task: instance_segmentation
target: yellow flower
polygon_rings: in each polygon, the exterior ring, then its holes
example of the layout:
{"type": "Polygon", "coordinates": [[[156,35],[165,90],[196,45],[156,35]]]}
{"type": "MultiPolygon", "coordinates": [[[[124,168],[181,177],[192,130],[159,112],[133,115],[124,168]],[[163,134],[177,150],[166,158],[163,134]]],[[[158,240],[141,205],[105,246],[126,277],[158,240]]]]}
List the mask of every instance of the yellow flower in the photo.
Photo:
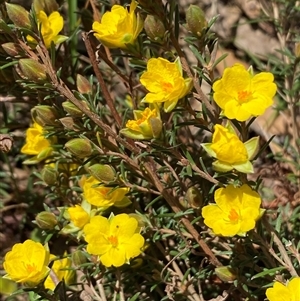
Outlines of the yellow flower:
{"type": "Polygon", "coordinates": [[[143,28],[143,22],[138,13],[136,16],[135,11],[137,5],[134,0],[130,4],[130,11],[119,5],[114,5],[110,12],[105,12],[101,19],[101,23],[95,21],[92,27],[95,32],[94,34],[96,38],[100,40],[104,45],[110,48],[121,48],[125,49],[127,44],[134,44],[139,34],[143,28]]]}
{"type": "Polygon", "coordinates": [[[182,98],[187,94],[188,94],[192,87],[192,79],[188,78],[184,79],[182,75],[182,69],[179,57],[174,63],[160,57],[158,58],[152,58],[148,60],[147,67],[147,71],[142,74],[140,81],[146,88],[149,92],[142,101],[148,103],[164,103],[164,109],[166,113],[172,111],[177,104],[178,100],[182,98]]]}
{"type": "Polygon", "coordinates": [[[266,295],[269,301],[299,301],[300,299],[300,277],[295,277],[285,285],[277,281],[274,284],[272,288],[268,288],[266,292],[266,295]]]}
{"type": "Polygon", "coordinates": [[[12,250],[7,253],[5,257],[3,265],[4,269],[7,273],[4,277],[19,283],[22,283],[28,286],[32,287],[37,285],[49,274],[50,270],[47,266],[49,262],[49,250],[44,246],[40,243],[31,240],[27,240],[23,243],[18,243],[13,246],[12,250]]]}
{"type": "Polygon", "coordinates": [[[81,229],[82,228],[89,222],[90,217],[87,211],[82,207],[78,205],[75,205],[75,207],[71,207],[67,209],[70,217],[70,221],[77,227],[81,229]]]}
{"type": "Polygon", "coordinates": [[[88,243],[87,248],[87,252],[94,255],[98,255],[102,264],[107,267],[113,266],[117,267],[121,266],[125,263],[129,263],[129,259],[136,257],[141,253],[141,249],[144,244],[144,238],[139,234],[140,228],[136,219],[126,214],[118,214],[120,215],[112,216],[108,219],[101,216],[96,216],[91,219],[90,223],[84,227],[85,239],[88,243]]]}
{"type": "Polygon", "coordinates": [[[96,213],[97,209],[92,209],[92,205],[88,202],[84,199],[80,205],[76,205],[73,207],[66,208],[64,207],[59,207],[60,212],[63,212],[63,215],[65,219],[69,221],[69,223],[64,226],[61,230],[60,233],[66,235],[72,233],[77,233],[77,240],[78,238],[79,240],[83,233],[83,228],[96,213]]]}
{"type": "Polygon", "coordinates": [[[239,64],[235,64],[234,66],[225,69],[223,77],[215,82],[212,87],[214,91],[214,100],[223,111],[223,114],[230,119],[236,119],[239,121],[245,121],[252,116],[257,116],[262,115],[267,108],[273,104],[273,99],[277,88],[275,83],[273,83],[274,78],[272,74],[268,72],[262,72],[253,76],[251,70],[247,71],[243,65],[239,64]]]}
{"type": "Polygon", "coordinates": [[[260,218],[261,214],[260,209],[261,199],[258,193],[252,190],[248,185],[245,184],[240,187],[235,188],[233,185],[229,185],[225,188],[220,188],[215,191],[214,197],[216,204],[210,204],[202,208],[202,215],[204,219],[204,223],[211,228],[216,235],[228,236],[232,236],[236,235],[245,236],[246,232],[247,232],[255,227],[256,220],[260,218]]]}
{"type": "Polygon", "coordinates": [[[41,127],[38,123],[34,122],[34,123],[26,132],[26,142],[24,146],[22,147],[21,152],[24,154],[31,155],[35,155],[35,157],[29,160],[25,161],[25,163],[29,164],[33,164],[38,162],[42,160],[51,155],[52,150],[51,145],[49,140],[45,138],[44,133],[43,127],[41,127]]]}
{"type": "Polygon", "coordinates": [[[251,139],[244,143],[240,141],[233,128],[228,124],[226,128],[218,124],[214,126],[214,133],[212,139],[212,143],[205,143],[201,144],[208,154],[213,157],[217,159],[213,164],[214,170],[221,172],[226,172],[235,169],[240,172],[247,173],[253,173],[253,166],[249,160],[253,158],[256,154],[258,149],[258,142],[259,138],[255,137],[251,139]]]}
{"type": "MultiPolygon", "coordinates": [[[[59,33],[63,28],[64,23],[63,18],[58,11],[56,11],[52,12],[48,17],[45,12],[41,10],[37,15],[38,26],[41,27],[41,34],[46,48],[50,48],[52,42],[56,45],[64,42],[68,37],[67,37],[63,35],[59,35],[59,33]]],[[[36,44],[36,40],[32,37],[31,36],[27,36],[27,38],[28,42],[32,42],[32,43],[36,44]]]]}
{"type": "Polygon", "coordinates": [[[156,107],[152,110],[147,107],[144,111],[136,110],[133,111],[135,120],[128,120],[126,124],[126,128],[119,131],[124,135],[130,138],[137,139],[149,139],[158,138],[161,132],[162,128],[162,123],[158,109],[156,107]]]}
{"type": "MultiPolygon", "coordinates": [[[[63,278],[66,284],[71,284],[74,278],[75,274],[74,270],[69,269],[71,268],[72,261],[67,257],[65,258],[56,260],[55,259],[51,269],[57,279],[58,280],[62,282],[63,278]]],[[[50,275],[46,278],[46,279],[44,283],[44,287],[53,291],[54,290],[56,286],[52,279],[50,275]]],[[[50,256],[50,261],[57,257],[56,256],[52,254],[50,256]]],[[[65,253],[64,256],[66,255],[65,253]]]]}
{"type": "Polygon", "coordinates": [[[129,191],[129,188],[124,187],[120,188],[113,188],[105,186],[92,176],[88,177],[90,178],[83,177],[80,184],[81,184],[83,191],[83,196],[86,201],[91,204],[98,207],[102,207],[106,208],[112,206],[118,206],[122,207],[130,204],[130,200],[125,196],[129,191]]]}

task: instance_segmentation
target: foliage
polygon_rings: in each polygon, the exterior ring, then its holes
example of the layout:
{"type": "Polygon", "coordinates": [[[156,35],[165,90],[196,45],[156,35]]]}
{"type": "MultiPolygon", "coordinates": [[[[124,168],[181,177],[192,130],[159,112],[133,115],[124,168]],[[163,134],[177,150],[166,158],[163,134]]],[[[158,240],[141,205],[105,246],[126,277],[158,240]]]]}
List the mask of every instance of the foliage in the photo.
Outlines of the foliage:
{"type": "MultiPolygon", "coordinates": [[[[274,208],[264,200],[265,184],[257,172],[272,139],[265,141],[251,131],[251,124],[270,107],[278,103],[276,111],[289,108],[295,144],[286,143],[286,150],[292,159],[287,162],[292,172],[288,185],[295,192],[300,183],[300,130],[296,115],[299,110],[299,83],[300,41],[293,18],[299,11],[298,7],[280,0],[272,0],[272,7],[262,0],[264,14],[277,31],[281,49],[277,52],[284,58],[270,57],[268,61],[253,56],[253,66],[247,70],[240,64],[229,66],[218,76],[216,71],[224,56],[217,58],[218,41],[212,30],[218,16],[208,21],[200,7],[191,4],[183,16],[177,1],[124,1],[123,5],[110,5],[108,1],[88,1],[84,8],[76,1],[34,0],[31,9],[6,2],[0,4],[0,87],[7,100],[1,104],[3,120],[0,139],[1,158],[4,168],[0,173],[4,201],[0,209],[6,221],[12,210],[21,215],[17,227],[21,235],[1,253],[3,265],[1,283],[8,300],[16,300],[22,296],[28,300],[193,300],[277,300],[277,295],[284,294],[285,300],[298,300],[300,267],[299,203],[291,202],[274,208]],[[21,186],[15,172],[18,168],[26,172],[26,181],[21,186]],[[19,287],[7,283],[8,279],[17,282],[19,287]],[[285,22],[287,14],[291,21],[285,22]]],[[[284,161],[286,157],[277,153],[274,159],[284,161]]]]}

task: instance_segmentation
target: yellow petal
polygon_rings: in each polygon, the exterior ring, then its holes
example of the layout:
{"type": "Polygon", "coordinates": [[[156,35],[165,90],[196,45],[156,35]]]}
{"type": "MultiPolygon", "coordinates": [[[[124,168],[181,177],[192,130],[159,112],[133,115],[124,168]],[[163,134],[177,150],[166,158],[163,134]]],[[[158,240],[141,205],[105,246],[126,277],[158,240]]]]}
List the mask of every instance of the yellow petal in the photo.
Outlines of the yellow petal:
{"type": "Polygon", "coordinates": [[[98,234],[109,235],[109,224],[108,220],[104,217],[100,216],[95,216],[91,218],[90,223],[86,224],[84,228],[85,240],[89,242],[91,237],[98,234]]]}
{"type": "Polygon", "coordinates": [[[48,19],[50,23],[53,34],[52,32],[53,37],[57,36],[59,33],[63,28],[63,18],[60,14],[59,12],[55,11],[56,12],[52,12],[49,16],[48,19]]]}
{"type": "Polygon", "coordinates": [[[120,243],[126,242],[129,238],[131,238],[135,231],[138,225],[138,223],[136,219],[128,216],[127,214],[120,214],[118,215],[113,217],[110,221],[110,235],[115,235],[117,236],[120,243]]]}
{"type": "Polygon", "coordinates": [[[103,265],[107,267],[113,266],[118,267],[122,266],[126,261],[126,257],[124,248],[111,248],[109,251],[100,257],[100,260],[103,265]]]}
{"type": "Polygon", "coordinates": [[[296,277],[289,281],[287,287],[290,292],[292,296],[291,301],[299,301],[300,299],[300,277],[296,277]]]}
{"type": "Polygon", "coordinates": [[[124,244],[124,248],[126,253],[126,257],[127,261],[130,259],[135,257],[141,254],[141,249],[143,246],[145,241],[142,235],[136,233],[124,244]]]}
{"type": "Polygon", "coordinates": [[[266,295],[269,301],[291,301],[290,294],[288,288],[279,282],[276,281],[274,284],[273,288],[268,288],[266,291],[266,295]]]}

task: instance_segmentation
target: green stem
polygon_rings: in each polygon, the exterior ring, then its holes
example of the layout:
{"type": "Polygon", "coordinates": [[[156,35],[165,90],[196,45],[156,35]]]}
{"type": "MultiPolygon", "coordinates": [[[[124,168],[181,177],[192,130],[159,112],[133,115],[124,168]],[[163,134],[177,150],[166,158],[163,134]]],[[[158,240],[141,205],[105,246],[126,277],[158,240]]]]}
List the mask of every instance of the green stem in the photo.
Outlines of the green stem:
{"type": "MultiPolygon", "coordinates": [[[[68,0],[68,14],[69,28],[69,32],[72,33],[76,29],[77,25],[77,16],[75,12],[77,11],[77,0],[68,0]]],[[[77,36],[75,35],[74,34],[70,42],[70,50],[71,56],[72,66],[74,66],[76,62],[77,50],[76,52],[77,44],[77,36]]]]}

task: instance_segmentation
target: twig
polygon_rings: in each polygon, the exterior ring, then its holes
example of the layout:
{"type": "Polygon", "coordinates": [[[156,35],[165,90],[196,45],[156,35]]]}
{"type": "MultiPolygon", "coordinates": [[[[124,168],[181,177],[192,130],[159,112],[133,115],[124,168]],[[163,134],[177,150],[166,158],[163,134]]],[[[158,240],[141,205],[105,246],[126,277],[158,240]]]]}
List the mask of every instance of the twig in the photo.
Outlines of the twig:
{"type": "Polygon", "coordinates": [[[187,247],[185,248],[172,258],[164,252],[164,249],[160,243],[157,243],[157,246],[163,254],[168,261],[168,262],[162,270],[160,274],[162,279],[163,279],[163,274],[170,264],[171,264],[177,276],[179,277],[180,281],[180,287],[185,286],[189,294],[188,296],[190,300],[197,301],[201,301],[198,295],[195,290],[194,286],[188,283],[184,284],[182,280],[184,276],[182,272],[177,264],[175,260],[185,253],[188,249],[187,247]]]}
{"type": "Polygon", "coordinates": [[[121,70],[114,64],[112,62],[102,50],[101,46],[97,53],[99,56],[112,70],[116,72],[116,73],[124,82],[129,83],[129,77],[123,74],[121,70]]]}
{"type": "Polygon", "coordinates": [[[114,119],[115,119],[119,128],[121,127],[122,123],[122,122],[121,118],[116,109],[112,98],[108,90],[101,72],[97,63],[96,57],[87,33],[83,32],[85,33],[82,33],[82,38],[85,44],[87,52],[91,60],[91,63],[93,67],[96,76],[100,85],[103,95],[112,114],[114,119]]]}
{"type": "Polygon", "coordinates": [[[19,203],[21,204],[17,204],[6,206],[0,209],[0,213],[2,214],[4,212],[12,209],[27,208],[29,207],[29,205],[25,203],[19,203]]]}
{"type": "Polygon", "coordinates": [[[281,255],[283,259],[283,262],[280,258],[276,258],[277,256],[277,254],[276,257],[271,253],[278,261],[281,261],[281,264],[286,267],[292,276],[298,276],[298,275],[285,248],[274,229],[264,217],[262,220],[262,221],[266,228],[271,234],[274,241],[278,248],[281,255]]]}
{"type": "Polygon", "coordinates": [[[122,277],[121,273],[119,269],[117,269],[116,274],[117,281],[116,284],[117,291],[119,292],[120,300],[121,301],[125,301],[124,291],[122,283],[122,277]]]}
{"type": "Polygon", "coordinates": [[[92,291],[94,296],[93,297],[97,298],[95,299],[99,301],[103,301],[105,300],[101,300],[103,299],[99,296],[94,287],[93,284],[89,284],[91,285],[89,286],[91,290],[92,291]]]}
{"type": "Polygon", "coordinates": [[[96,283],[98,289],[101,297],[102,301],[107,301],[103,285],[103,278],[101,278],[97,280],[96,283]]]}
{"type": "MultiPolygon", "coordinates": [[[[149,175],[152,179],[152,181],[157,188],[160,193],[161,191],[161,193],[168,203],[174,212],[177,213],[181,212],[181,210],[174,197],[171,193],[170,189],[165,189],[158,177],[157,174],[156,170],[152,169],[153,164],[150,165],[148,161],[145,165],[144,165],[149,175]]],[[[181,220],[182,222],[205,253],[209,258],[212,264],[216,266],[222,266],[222,265],[213,253],[204,240],[200,238],[200,234],[198,232],[187,218],[183,217],[181,220]]]]}
{"type": "Polygon", "coordinates": [[[201,100],[205,105],[208,111],[210,116],[213,120],[217,119],[215,116],[215,110],[202,90],[198,80],[192,73],[184,53],[181,49],[176,38],[175,37],[173,33],[171,33],[170,37],[174,47],[176,50],[181,60],[183,69],[184,69],[188,76],[193,79],[194,86],[197,92],[197,99],[201,100]]]}

